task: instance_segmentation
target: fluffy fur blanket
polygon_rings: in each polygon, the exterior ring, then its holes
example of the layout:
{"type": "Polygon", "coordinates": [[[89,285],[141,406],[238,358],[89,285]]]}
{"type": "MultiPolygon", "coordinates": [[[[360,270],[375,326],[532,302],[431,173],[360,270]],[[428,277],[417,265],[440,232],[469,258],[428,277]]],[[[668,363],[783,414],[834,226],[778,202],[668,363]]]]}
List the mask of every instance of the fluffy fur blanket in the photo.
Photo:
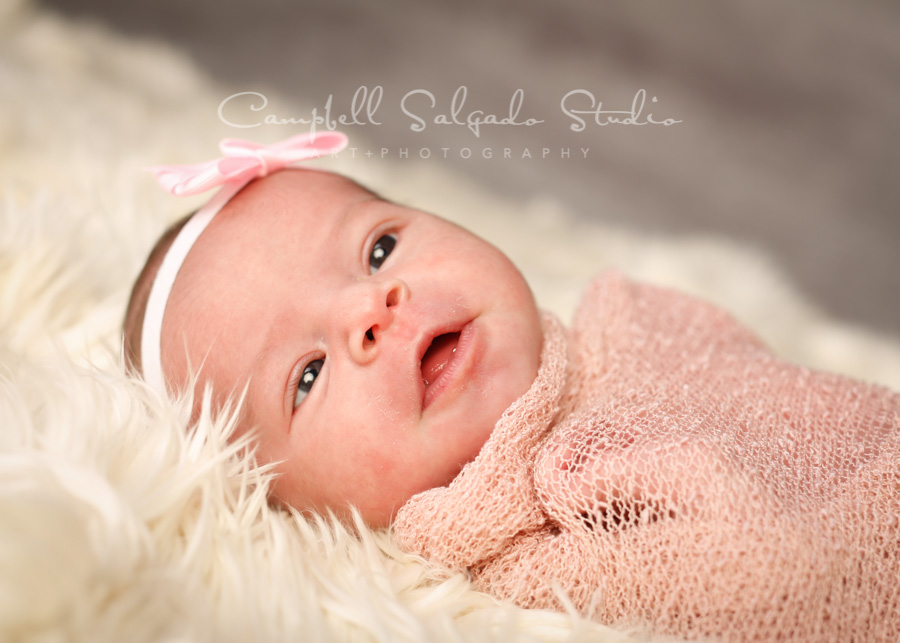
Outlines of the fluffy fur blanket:
{"type": "MultiPolygon", "coordinates": [[[[72,24],[23,2],[0,5],[0,640],[188,640],[211,641],[280,640],[619,640],[624,635],[566,614],[516,609],[472,590],[464,576],[433,568],[397,550],[387,533],[360,529],[359,536],[327,519],[310,522],[266,506],[267,471],[256,466],[245,444],[227,445],[230,418],[203,416],[197,426],[188,426],[187,404],[167,405],[140,383],[124,377],[119,361],[119,325],[130,285],[152,243],[166,223],[192,206],[161,194],[141,168],[149,163],[202,161],[228,131],[216,118],[216,105],[234,89],[214,86],[178,52],[158,43],[127,41],[90,24],[72,24]]],[[[525,203],[501,202],[438,166],[337,160],[331,165],[392,198],[445,214],[497,243],[523,268],[543,305],[567,319],[587,278],[611,263],[634,276],[683,287],[722,303],[789,358],[900,387],[900,348],[889,340],[832,324],[782,282],[764,258],[716,239],[652,239],[575,220],[549,198],[525,203]]]]}

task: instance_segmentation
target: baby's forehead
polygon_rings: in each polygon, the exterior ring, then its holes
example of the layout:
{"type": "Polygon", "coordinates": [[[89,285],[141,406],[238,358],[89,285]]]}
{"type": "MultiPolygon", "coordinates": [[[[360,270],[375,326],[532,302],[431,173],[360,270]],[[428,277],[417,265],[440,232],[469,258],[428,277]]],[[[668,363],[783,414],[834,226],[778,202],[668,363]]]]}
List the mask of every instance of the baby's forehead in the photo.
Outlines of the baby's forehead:
{"type": "Polygon", "coordinates": [[[333,172],[303,168],[284,170],[254,181],[244,188],[223,210],[238,209],[268,202],[270,206],[286,200],[295,206],[307,201],[312,206],[325,204],[329,202],[366,196],[380,198],[371,190],[349,178],[333,172]]]}
{"type": "Polygon", "coordinates": [[[379,198],[371,191],[346,177],[328,172],[305,169],[293,169],[282,171],[250,183],[227,204],[211,223],[208,237],[210,241],[221,242],[223,231],[233,234],[234,227],[246,233],[272,228],[274,232],[301,224],[327,224],[333,222],[352,204],[363,199],[379,198]]]}
{"type": "Polygon", "coordinates": [[[209,225],[186,260],[183,271],[192,277],[182,276],[179,281],[193,281],[193,276],[199,273],[205,280],[210,271],[232,273],[235,269],[262,270],[265,266],[278,263],[273,255],[287,253],[292,257],[297,252],[321,254],[336,246],[353,227],[350,223],[360,214],[393,205],[353,180],[335,173],[305,169],[294,169],[282,171],[250,183],[226,204],[209,225]]]}

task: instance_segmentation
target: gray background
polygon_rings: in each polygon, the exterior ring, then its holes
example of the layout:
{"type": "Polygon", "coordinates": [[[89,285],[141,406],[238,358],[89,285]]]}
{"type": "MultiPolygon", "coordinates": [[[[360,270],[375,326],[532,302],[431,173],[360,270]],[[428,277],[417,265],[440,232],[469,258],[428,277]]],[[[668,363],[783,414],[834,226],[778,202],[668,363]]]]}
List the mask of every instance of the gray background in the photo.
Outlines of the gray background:
{"type": "Polygon", "coordinates": [[[165,39],[188,51],[214,78],[240,91],[272,91],[320,107],[333,94],[336,112],[348,112],[353,93],[361,86],[385,88],[378,124],[345,128],[351,136],[358,132],[396,158],[401,148],[451,149],[446,163],[506,196],[523,200],[551,194],[579,215],[661,234],[702,233],[731,236],[764,250],[808,297],[837,317],[900,336],[900,149],[900,3],[889,0],[856,3],[824,0],[671,3],[510,0],[427,3],[410,0],[321,2],[181,0],[128,3],[111,0],[44,0],[72,17],[96,19],[125,33],[165,39]],[[514,90],[525,91],[520,116],[545,119],[536,127],[485,127],[478,138],[463,127],[432,126],[415,133],[399,107],[401,96],[414,89],[429,89],[439,102],[432,112],[420,97],[416,110],[423,115],[449,112],[452,93],[462,84],[469,90],[465,109],[507,115],[514,90]],[[684,121],[676,126],[606,126],[572,132],[559,104],[565,92],[588,89],[609,109],[628,109],[639,88],[659,100],[644,111],[684,121]],[[551,159],[518,159],[526,146],[536,156],[544,146],[551,149],[551,159]],[[504,146],[511,148],[514,160],[498,159],[504,146]],[[478,158],[484,147],[493,148],[495,159],[478,158]],[[572,148],[572,159],[557,158],[562,147],[572,148]],[[461,147],[471,147],[474,158],[459,158],[461,147]],[[579,147],[591,149],[586,159],[580,158],[579,147]]]}

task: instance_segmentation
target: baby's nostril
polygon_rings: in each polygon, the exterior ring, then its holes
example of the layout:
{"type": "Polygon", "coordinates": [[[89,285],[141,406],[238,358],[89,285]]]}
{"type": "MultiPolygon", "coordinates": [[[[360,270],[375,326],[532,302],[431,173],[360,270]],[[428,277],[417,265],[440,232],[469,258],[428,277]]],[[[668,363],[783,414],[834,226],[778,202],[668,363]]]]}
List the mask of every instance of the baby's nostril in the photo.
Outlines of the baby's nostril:
{"type": "Polygon", "coordinates": [[[366,331],[366,337],[369,342],[373,342],[375,341],[374,330],[374,326],[366,331]]]}
{"type": "Polygon", "coordinates": [[[387,295],[386,300],[386,305],[388,308],[395,307],[399,302],[399,293],[397,288],[391,288],[387,295]]]}

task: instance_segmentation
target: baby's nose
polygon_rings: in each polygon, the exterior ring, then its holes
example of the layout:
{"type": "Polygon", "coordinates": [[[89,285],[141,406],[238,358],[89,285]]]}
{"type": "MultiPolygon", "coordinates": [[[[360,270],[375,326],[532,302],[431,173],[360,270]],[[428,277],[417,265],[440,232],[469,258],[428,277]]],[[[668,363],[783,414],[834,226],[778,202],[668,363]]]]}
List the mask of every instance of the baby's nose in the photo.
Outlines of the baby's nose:
{"type": "Polygon", "coordinates": [[[349,336],[349,348],[351,356],[355,361],[365,364],[375,359],[382,344],[382,335],[390,329],[394,322],[398,307],[410,297],[409,287],[403,280],[393,278],[367,283],[363,293],[359,293],[361,300],[358,306],[350,305],[357,313],[351,321],[349,336]]]}

